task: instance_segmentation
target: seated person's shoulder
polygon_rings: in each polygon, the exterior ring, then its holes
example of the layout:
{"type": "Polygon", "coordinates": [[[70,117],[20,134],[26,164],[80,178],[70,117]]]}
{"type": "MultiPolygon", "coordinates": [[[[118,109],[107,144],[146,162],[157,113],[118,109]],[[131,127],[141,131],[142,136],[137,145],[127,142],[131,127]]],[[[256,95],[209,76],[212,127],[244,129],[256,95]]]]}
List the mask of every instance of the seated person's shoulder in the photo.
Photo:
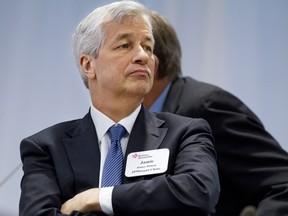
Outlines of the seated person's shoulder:
{"type": "Polygon", "coordinates": [[[79,122],[79,119],[74,119],[76,120],[72,120],[58,123],[50,126],[35,133],[24,139],[23,140],[29,139],[27,140],[32,140],[35,142],[40,142],[40,143],[48,138],[51,139],[58,137],[63,137],[63,138],[67,137],[68,134],[66,133],[71,129],[72,129],[77,126],[77,122],[79,122]]]}

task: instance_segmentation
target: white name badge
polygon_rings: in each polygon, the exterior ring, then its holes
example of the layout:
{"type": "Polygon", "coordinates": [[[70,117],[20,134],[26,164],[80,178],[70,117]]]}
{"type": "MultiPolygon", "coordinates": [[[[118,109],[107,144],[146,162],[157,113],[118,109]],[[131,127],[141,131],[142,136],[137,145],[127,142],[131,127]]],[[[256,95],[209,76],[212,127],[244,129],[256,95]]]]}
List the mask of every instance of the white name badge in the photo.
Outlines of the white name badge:
{"type": "Polygon", "coordinates": [[[144,151],[130,153],[127,158],[127,160],[125,172],[125,176],[127,177],[131,177],[147,175],[163,173],[167,170],[168,165],[169,153],[169,149],[164,148],[166,149],[160,149],[144,151]]]}

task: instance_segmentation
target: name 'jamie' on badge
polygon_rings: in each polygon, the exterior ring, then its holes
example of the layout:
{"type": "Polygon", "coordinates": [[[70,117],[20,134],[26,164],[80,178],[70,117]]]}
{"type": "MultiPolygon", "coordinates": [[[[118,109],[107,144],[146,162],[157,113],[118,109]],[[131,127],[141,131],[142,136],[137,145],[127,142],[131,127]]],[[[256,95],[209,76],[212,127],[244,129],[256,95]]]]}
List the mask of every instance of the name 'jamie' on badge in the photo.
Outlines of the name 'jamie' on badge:
{"type": "Polygon", "coordinates": [[[127,158],[127,160],[125,172],[125,176],[128,177],[140,176],[147,175],[163,173],[167,170],[168,165],[169,153],[169,149],[164,148],[166,149],[160,149],[152,150],[137,152],[130,153],[127,158]]]}

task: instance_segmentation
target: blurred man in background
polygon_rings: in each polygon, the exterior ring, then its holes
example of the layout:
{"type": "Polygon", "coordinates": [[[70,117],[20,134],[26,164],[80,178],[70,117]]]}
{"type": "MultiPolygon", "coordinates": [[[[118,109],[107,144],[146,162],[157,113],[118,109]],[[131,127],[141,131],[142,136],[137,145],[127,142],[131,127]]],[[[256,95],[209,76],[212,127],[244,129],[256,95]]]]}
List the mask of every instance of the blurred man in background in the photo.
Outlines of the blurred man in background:
{"type": "Polygon", "coordinates": [[[288,154],[265,129],[258,117],[239,99],[230,93],[216,86],[206,83],[198,81],[190,77],[181,77],[181,47],[175,31],[170,23],[154,11],[151,15],[153,22],[153,32],[155,40],[154,54],[158,63],[158,68],[155,72],[155,78],[152,90],[149,94],[145,96],[144,105],[154,112],[169,112],[184,116],[195,118],[204,118],[210,124],[215,140],[215,148],[218,155],[217,160],[220,178],[221,190],[220,198],[216,208],[216,216],[238,216],[244,207],[244,213],[253,214],[253,206],[257,207],[257,216],[288,216],[288,154]]]}

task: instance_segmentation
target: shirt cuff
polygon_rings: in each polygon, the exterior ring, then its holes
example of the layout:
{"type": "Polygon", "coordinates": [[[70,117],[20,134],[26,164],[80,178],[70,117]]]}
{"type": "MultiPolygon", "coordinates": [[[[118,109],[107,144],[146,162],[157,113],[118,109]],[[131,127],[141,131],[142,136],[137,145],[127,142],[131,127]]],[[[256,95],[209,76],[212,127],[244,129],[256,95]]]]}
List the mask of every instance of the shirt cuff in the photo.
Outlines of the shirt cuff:
{"type": "Polygon", "coordinates": [[[100,188],[99,197],[99,201],[101,209],[105,214],[110,215],[114,215],[114,213],[112,205],[112,192],[114,187],[102,187],[104,188],[100,188]]]}

